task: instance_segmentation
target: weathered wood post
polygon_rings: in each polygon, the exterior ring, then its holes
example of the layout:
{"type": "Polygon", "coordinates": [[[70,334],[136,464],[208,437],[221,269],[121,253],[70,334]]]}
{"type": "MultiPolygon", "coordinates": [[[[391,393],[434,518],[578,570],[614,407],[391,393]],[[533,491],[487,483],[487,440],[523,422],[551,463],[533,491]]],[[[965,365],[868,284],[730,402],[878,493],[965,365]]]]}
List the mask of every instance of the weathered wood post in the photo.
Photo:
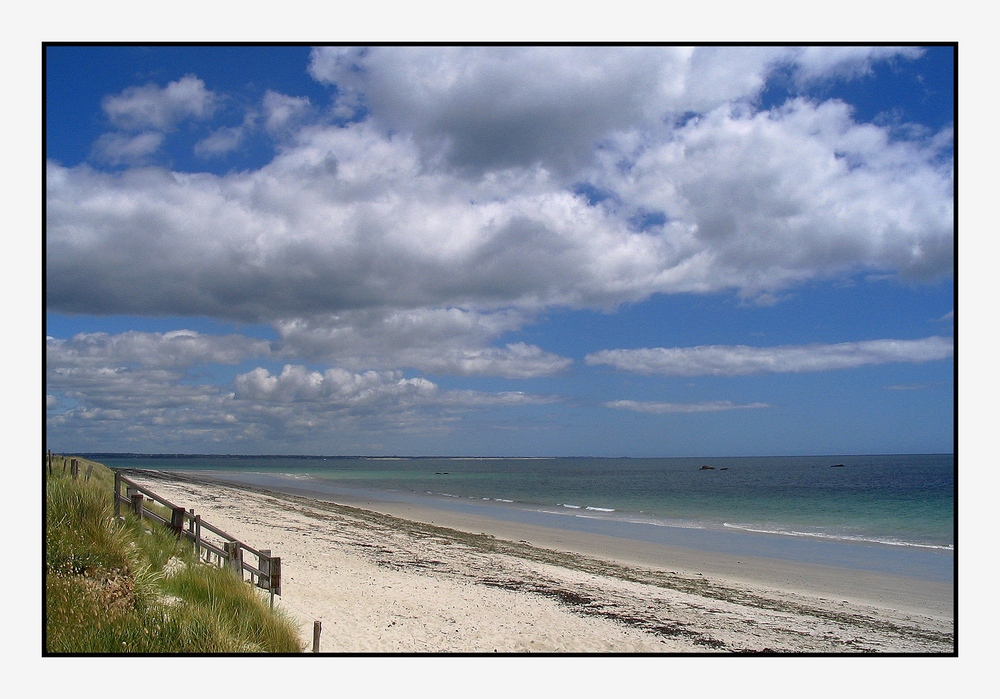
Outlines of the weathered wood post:
{"type": "Polygon", "coordinates": [[[127,490],[131,504],[132,511],[139,517],[141,521],[143,514],[143,495],[139,492],[130,487],[127,490]]]}
{"type": "Polygon", "coordinates": [[[229,565],[239,575],[242,580],[243,576],[243,553],[241,545],[238,541],[224,542],[224,550],[226,551],[229,565]]]}
{"type": "Polygon", "coordinates": [[[261,549],[258,561],[258,568],[260,571],[256,583],[258,587],[270,590],[270,549],[261,549]]]}
{"type": "Polygon", "coordinates": [[[182,534],[186,512],[185,507],[172,507],[170,527],[176,537],[180,538],[182,534]]]}
{"type": "Polygon", "coordinates": [[[75,458],[71,460],[71,465],[70,469],[71,473],[72,480],[77,480],[79,471],[79,461],[75,458]]]}
{"type": "Polygon", "coordinates": [[[92,475],[94,468],[94,464],[89,462],[85,478],[85,482],[89,482],[90,479],[92,475]]]}
{"type": "Polygon", "coordinates": [[[272,609],[275,595],[281,595],[281,557],[271,557],[269,560],[269,580],[270,603],[272,609]]]}
{"type": "Polygon", "coordinates": [[[53,476],[53,458],[52,451],[48,449],[48,457],[47,461],[48,465],[48,472],[49,476],[53,476]]]}
{"type": "Polygon", "coordinates": [[[320,646],[320,638],[322,627],[322,622],[319,620],[315,620],[313,628],[313,653],[318,653],[320,646]]]}

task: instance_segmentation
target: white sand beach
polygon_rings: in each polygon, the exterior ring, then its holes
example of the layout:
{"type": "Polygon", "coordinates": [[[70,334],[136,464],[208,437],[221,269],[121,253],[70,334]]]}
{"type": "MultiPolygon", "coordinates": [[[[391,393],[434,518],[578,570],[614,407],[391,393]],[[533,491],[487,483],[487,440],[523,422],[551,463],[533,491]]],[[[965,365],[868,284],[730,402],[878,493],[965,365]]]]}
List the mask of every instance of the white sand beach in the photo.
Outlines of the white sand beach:
{"type": "Polygon", "coordinates": [[[334,503],[152,472],[133,478],[152,491],[196,513],[256,549],[269,549],[282,559],[282,593],[274,603],[298,621],[307,653],[312,650],[314,621],[321,621],[320,653],[356,653],[839,653],[946,654],[954,652],[953,585],[819,566],[717,554],[519,524],[396,503],[368,501],[334,503]]]}

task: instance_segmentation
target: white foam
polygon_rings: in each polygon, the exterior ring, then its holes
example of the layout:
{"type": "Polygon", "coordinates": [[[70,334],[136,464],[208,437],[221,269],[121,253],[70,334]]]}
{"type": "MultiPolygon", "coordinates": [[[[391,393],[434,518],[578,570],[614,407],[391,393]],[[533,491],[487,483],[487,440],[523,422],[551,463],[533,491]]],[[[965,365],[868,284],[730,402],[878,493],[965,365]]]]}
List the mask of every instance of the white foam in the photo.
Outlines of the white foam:
{"type": "Polygon", "coordinates": [[[849,541],[865,543],[873,543],[896,546],[945,550],[953,550],[953,545],[942,545],[924,544],[888,538],[876,537],[868,537],[856,535],[833,534],[820,532],[805,532],[781,529],[769,529],[740,524],[724,522],[722,527],[755,533],[772,534],[799,537],[807,537],[839,541],[849,541]]]}

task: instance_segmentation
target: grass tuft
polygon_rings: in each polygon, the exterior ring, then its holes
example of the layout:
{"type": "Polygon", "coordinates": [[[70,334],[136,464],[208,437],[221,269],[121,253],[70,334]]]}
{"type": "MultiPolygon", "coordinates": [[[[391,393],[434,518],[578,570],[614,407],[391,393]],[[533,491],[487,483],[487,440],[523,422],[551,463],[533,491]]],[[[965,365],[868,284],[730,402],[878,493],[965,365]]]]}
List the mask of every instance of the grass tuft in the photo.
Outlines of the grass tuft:
{"type": "MultiPolygon", "coordinates": [[[[52,654],[115,653],[161,654],[174,653],[300,653],[304,646],[293,624],[281,610],[271,610],[260,591],[244,582],[233,571],[199,563],[188,543],[178,539],[165,527],[139,519],[129,512],[115,521],[112,502],[113,472],[95,463],[91,478],[70,479],[69,470],[64,476],[60,457],[56,457],[52,475],[46,475],[45,584],[45,651],[52,654]]],[[[84,470],[91,463],[81,460],[84,470]]]]}

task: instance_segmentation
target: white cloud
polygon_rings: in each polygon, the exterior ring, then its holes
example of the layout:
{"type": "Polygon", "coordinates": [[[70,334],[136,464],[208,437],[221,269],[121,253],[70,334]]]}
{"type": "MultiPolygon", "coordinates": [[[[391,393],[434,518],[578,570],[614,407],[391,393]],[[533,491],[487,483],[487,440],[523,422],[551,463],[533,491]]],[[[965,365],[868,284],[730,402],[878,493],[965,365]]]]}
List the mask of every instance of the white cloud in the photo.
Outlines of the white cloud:
{"type": "Polygon", "coordinates": [[[407,138],[381,136],[368,125],[311,129],[272,163],[257,171],[217,176],[134,170],[115,176],[50,164],[48,176],[48,299],[51,307],[67,311],[164,312],[262,320],[358,308],[489,308],[608,307],[658,292],[739,290],[749,296],[773,292],[810,279],[863,269],[894,270],[919,278],[950,273],[953,258],[951,181],[918,146],[889,143],[878,127],[853,125],[840,106],[797,103],[771,116],[715,112],[638,155],[627,176],[612,161],[591,179],[620,197],[622,205],[595,205],[556,184],[543,170],[503,173],[472,181],[424,169],[407,138]],[[663,212],[665,223],[656,230],[635,230],[630,219],[642,209],[663,212]]]}
{"type": "Polygon", "coordinates": [[[160,149],[164,138],[162,132],[148,131],[136,134],[112,133],[102,135],[94,145],[94,155],[98,160],[114,165],[139,163],[160,149]]]}
{"type": "Polygon", "coordinates": [[[305,97],[295,97],[282,94],[269,89],[265,94],[263,100],[263,108],[265,115],[265,127],[268,131],[276,132],[288,127],[293,123],[295,118],[303,114],[310,106],[310,100],[305,97]]]}
{"type": "Polygon", "coordinates": [[[605,350],[589,354],[584,361],[590,365],[609,365],[621,370],[651,375],[672,376],[734,376],[773,373],[791,373],[848,369],[864,366],[899,362],[916,363],[946,359],[953,356],[953,339],[935,336],[918,340],[879,340],[831,344],[767,347],[733,346],[704,346],[681,348],[657,348],[605,350]]]}
{"type": "Polygon", "coordinates": [[[853,122],[848,106],[835,100],[818,104],[796,99],[771,112],[755,113],[726,106],[691,121],[659,143],[647,144],[632,156],[621,148],[608,150],[603,156],[608,162],[594,182],[637,208],[662,212],[671,224],[664,233],[674,258],[663,270],[663,286],[702,291],[736,288],[746,296],[765,295],[808,279],[864,269],[893,270],[913,278],[934,278],[949,274],[953,264],[953,177],[950,163],[938,165],[939,145],[891,141],[885,128],[853,122]],[[610,164],[629,158],[629,173],[624,177],[610,164]]]}
{"type": "Polygon", "coordinates": [[[319,372],[300,365],[286,365],[278,374],[261,367],[237,374],[231,382],[204,371],[207,364],[238,364],[255,357],[270,358],[270,343],[237,335],[215,336],[184,330],[165,333],[82,333],[68,340],[47,337],[46,377],[48,425],[81,448],[91,444],[100,449],[170,449],[176,443],[217,450],[224,444],[259,450],[264,443],[284,444],[292,437],[328,445],[331,435],[349,432],[382,433],[438,433],[455,428],[465,413],[496,407],[526,406],[553,402],[557,398],[518,392],[447,390],[422,377],[406,378],[401,371],[350,371],[336,366],[319,372]]]}
{"type": "Polygon", "coordinates": [[[195,154],[201,157],[209,157],[221,155],[231,152],[238,148],[246,137],[247,130],[244,125],[233,127],[221,127],[195,145],[194,150],[195,154]]]}
{"type": "Polygon", "coordinates": [[[180,121],[187,118],[202,119],[210,117],[218,106],[219,96],[205,88],[205,83],[194,75],[187,75],[162,87],[152,83],[139,87],[129,87],[117,95],[105,97],[102,107],[112,124],[120,129],[131,130],[155,129],[161,131],[171,130],[180,121]]]}
{"type": "Polygon", "coordinates": [[[68,340],[47,338],[47,364],[51,367],[109,366],[130,365],[160,368],[185,368],[205,364],[236,364],[247,359],[267,356],[271,353],[270,342],[238,335],[205,335],[187,329],[163,333],[130,331],[114,335],[106,333],[81,333],[68,340]]]}
{"type": "Polygon", "coordinates": [[[498,376],[508,378],[526,378],[556,374],[567,368],[573,361],[524,343],[511,343],[502,348],[488,345],[502,333],[518,329],[527,321],[523,314],[507,311],[480,313],[457,308],[392,310],[392,312],[360,311],[282,320],[275,324],[281,336],[281,355],[332,362],[353,369],[406,367],[438,374],[498,376]]]}
{"type": "Polygon", "coordinates": [[[376,409],[396,410],[418,406],[477,406],[523,404],[550,402],[552,397],[533,396],[520,392],[489,393],[474,391],[443,391],[433,382],[423,378],[405,378],[401,371],[381,372],[371,371],[356,373],[337,368],[320,372],[298,365],[286,365],[279,374],[273,374],[265,369],[259,368],[237,376],[235,382],[235,397],[240,400],[268,403],[307,403],[335,408],[349,408],[366,412],[376,409]]]}
{"type": "Polygon", "coordinates": [[[373,403],[387,400],[400,401],[425,399],[438,392],[437,386],[424,378],[406,379],[398,372],[380,372],[370,371],[359,374],[336,368],[322,372],[309,370],[302,366],[285,365],[280,375],[273,375],[262,367],[237,376],[235,382],[237,398],[258,401],[284,402],[319,401],[334,403],[373,403]]]}
{"type": "Polygon", "coordinates": [[[414,135],[429,158],[443,153],[453,165],[474,172],[541,164],[546,168],[566,173],[590,160],[592,149],[611,134],[654,127],[662,121],[689,112],[706,112],[728,103],[752,101],[760,94],[771,71],[790,65],[802,81],[863,73],[873,62],[897,56],[914,57],[920,52],[909,47],[648,47],[381,47],[324,47],[313,49],[308,72],[318,81],[335,84],[352,112],[360,102],[388,129],[414,135]]]}
{"type": "Polygon", "coordinates": [[[924,49],[912,46],[897,47],[891,46],[810,46],[795,50],[795,78],[802,83],[810,83],[834,77],[851,78],[869,74],[872,70],[873,62],[898,57],[909,59],[916,58],[923,54],[924,49]]]}
{"type": "Polygon", "coordinates": [[[747,404],[739,404],[728,401],[713,401],[693,403],[678,403],[647,401],[621,400],[605,402],[605,407],[654,414],[682,413],[684,414],[727,411],[736,410],[770,408],[768,404],[758,402],[747,404]]]}
{"type": "Polygon", "coordinates": [[[502,348],[491,347],[479,349],[454,351],[438,357],[427,357],[421,364],[420,368],[433,373],[455,374],[464,376],[475,375],[499,376],[507,378],[528,378],[557,374],[572,365],[572,360],[543,350],[537,346],[524,343],[511,343],[502,348]]]}

